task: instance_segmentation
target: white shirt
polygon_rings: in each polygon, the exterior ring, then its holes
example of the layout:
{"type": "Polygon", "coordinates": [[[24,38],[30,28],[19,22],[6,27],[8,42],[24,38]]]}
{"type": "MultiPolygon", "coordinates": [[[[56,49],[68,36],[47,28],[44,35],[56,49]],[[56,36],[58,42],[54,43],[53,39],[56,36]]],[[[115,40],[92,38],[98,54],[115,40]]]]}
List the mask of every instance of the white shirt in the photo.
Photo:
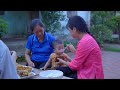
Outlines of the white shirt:
{"type": "Polygon", "coordinates": [[[15,65],[13,63],[9,49],[0,39],[0,79],[18,79],[18,75],[17,72],[15,65]]]}

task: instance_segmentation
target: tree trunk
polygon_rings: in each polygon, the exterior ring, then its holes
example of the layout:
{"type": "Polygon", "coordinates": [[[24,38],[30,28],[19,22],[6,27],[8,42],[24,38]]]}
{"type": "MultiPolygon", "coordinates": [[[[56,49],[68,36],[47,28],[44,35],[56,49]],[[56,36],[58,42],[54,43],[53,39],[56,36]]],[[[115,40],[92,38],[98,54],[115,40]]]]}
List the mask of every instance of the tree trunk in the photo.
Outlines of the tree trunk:
{"type": "Polygon", "coordinates": [[[28,34],[27,32],[27,37],[31,35],[33,33],[30,28],[31,22],[33,19],[37,18],[41,18],[40,15],[41,17],[41,12],[37,11],[28,11],[29,20],[28,21],[27,26],[27,30],[28,34]]]}
{"type": "Polygon", "coordinates": [[[119,41],[120,39],[120,26],[119,28],[120,24],[118,22],[118,29],[119,41]]]}
{"type": "Polygon", "coordinates": [[[40,12],[39,10],[39,19],[43,20],[42,19],[41,10],[40,12]]]}
{"type": "Polygon", "coordinates": [[[114,11],[114,16],[116,16],[116,11],[114,11]]]}
{"type": "Polygon", "coordinates": [[[77,15],[77,11],[67,11],[67,17],[69,18],[73,16],[77,15]]]}

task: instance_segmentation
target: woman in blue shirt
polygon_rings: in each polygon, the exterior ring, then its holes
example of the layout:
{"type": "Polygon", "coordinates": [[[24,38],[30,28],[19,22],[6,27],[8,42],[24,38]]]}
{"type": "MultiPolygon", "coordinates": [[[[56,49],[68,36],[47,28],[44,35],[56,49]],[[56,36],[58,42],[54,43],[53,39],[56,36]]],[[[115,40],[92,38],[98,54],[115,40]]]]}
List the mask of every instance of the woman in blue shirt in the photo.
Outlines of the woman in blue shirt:
{"type": "Polygon", "coordinates": [[[52,44],[55,39],[55,37],[54,37],[50,34],[46,32],[45,33],[45,29],[44,25],[40,19],[35,19],[33,20],[32,21],[31,26],[31,30],[32,30],[34,34],[28,37],[28,39],[26,45],[25,58],[29,66],[31,66],[39,69],[39,68],[43,67],[48,60],[51,53],[53,53],[53,46],[52,44]]]}

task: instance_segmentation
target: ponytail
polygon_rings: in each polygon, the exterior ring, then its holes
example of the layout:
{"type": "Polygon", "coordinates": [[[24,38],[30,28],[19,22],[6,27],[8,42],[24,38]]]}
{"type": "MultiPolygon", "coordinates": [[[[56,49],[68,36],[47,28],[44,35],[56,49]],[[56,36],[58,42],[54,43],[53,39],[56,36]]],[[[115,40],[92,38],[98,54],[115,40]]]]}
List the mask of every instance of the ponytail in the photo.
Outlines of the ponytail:
{"type": "Polygon", "coordinates": [[[100,44],[97,39],[93,36],[89,30],[87,30],[86,33],[87,33],[93,37],[95,39],[99,46],[100,46],[100,44]]]}

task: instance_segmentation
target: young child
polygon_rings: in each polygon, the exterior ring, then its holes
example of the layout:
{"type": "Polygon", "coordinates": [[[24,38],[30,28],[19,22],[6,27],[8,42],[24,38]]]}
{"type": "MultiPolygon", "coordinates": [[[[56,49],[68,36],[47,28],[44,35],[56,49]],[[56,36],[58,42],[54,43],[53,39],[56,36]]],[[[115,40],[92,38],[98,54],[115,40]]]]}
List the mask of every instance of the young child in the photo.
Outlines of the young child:
{"type": "Polygon", "coordinates": [[[51,54],[49,59],[45,65],[42,69],[44,70],[48,69],[46,68],[51,65],[51,69],[55,69],[57,67],[61,67],[59,66],[65,67],[66,65],[62,63],[58,62],[60,61],[56,59],[59,58],[60,58],[66,61],[71,61],[70,57],[66,54],[64,52],[65,48],[64,47],[64,43],[63,45],[62,41],[58,40],[55,40],[53,43],[54,49],[54,53],[51,54]]]}

